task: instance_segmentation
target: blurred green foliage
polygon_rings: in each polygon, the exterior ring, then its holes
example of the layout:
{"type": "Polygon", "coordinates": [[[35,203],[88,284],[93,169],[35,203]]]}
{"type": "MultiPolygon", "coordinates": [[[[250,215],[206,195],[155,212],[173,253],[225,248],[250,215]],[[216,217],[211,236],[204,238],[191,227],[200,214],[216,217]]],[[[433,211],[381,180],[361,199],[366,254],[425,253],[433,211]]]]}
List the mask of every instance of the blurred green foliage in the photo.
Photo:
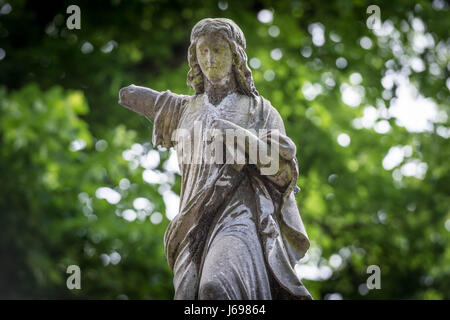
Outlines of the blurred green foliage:
{"type": "Polygon", "coordinates": [[[96,298],[169,299],[173,297],[172,276],[164,257],[163,234],[169,221],[165,215],[167,201],[161,195],[168,190],[179,193],[180,177],[167,170],[168,150],[158,150],[161,159],[155,170],[168,177],[166,182],[158,184],[144,182],[139,156],[151,151],[151,122],[117,105],[118,89],[131,83],[186,94],[194,94],[186,85],[187,63],[186,59],[190,30],[197,21],[205,17],[229,17],[241,27],[247,37],[247,51],[252,67],[257,89],[278,109],[284,120],[287,132],[297,145],[300,171],[298,202],[312,245],[311,253],[301,262],[329,275],[303,281],[316,299],[330,298],[329,294],[338,293],[345,299],[450,299],[450,189],[448,124],[449,100],[449,9],[444,1],[254,1],[97,1],[62,1],[45,5],[39,1],[0,0],[0,47],[5,54],[0,63],[0,298],[96,298]],[[391,116],[380,116],[390,124],[387,133],[355,125],[355,120],[363,116],[367,106],[376,106],[377,111],[388,110],[398,94],[397,84],[382,86],[382,79],[391,70],[404,73],[423,96],[432,99],[439,111],[439,117],[428,130],[409,132],[391,116]],[[377,35],[366,26],[366,8],[372,4],[379,4],[383,26],[392,29],[388,35],[377,35]],[[361,101],[351,107],[342,101],[343,88],[353,82],[351,75],[360,74],[358,90],[363,90],[361,101]],[[395,168],[383,169],[383,160],[392,146],[410,146],[409,154],[395,168]],[[364,291],[368,265],[379,265],[382,273],[381,290],[364,291]],[[66,289],[66,267],[72,264],[80,265],[82,273],[82,290],[66,289]],[[77,4],[81,9],[81,30],[67,30],[65,23],[67,6],[77,4]],[[413,158],[426,164],[426,172],[421,178],[402,174],[400,167],[413,158]],[[135,198],[150,199],[151,210],[135,210],[138,218],[128,220],[124,212],[136,206],[135,198]],[[421,49],[414,48],[414,36],[421,32],[432,37],[432,45],[421,49]],[[121,201],[107,201],[98,197],[101,187],[112,188],[121,201]],[[423,61],[424,69],[405,68],[405,57],[418,57],[423,61]],[[257,18],[264,8],[274,14],[265,24],[257,18]],[[336,141],[342,133],[348,134],[350,144],[344,147],[336,141]],[[151,223],[150,216],[161,211],[164,217],[161,223],[151,223]],[[316,28],[323,31],[324,41],[312,37],[316,28]]]}

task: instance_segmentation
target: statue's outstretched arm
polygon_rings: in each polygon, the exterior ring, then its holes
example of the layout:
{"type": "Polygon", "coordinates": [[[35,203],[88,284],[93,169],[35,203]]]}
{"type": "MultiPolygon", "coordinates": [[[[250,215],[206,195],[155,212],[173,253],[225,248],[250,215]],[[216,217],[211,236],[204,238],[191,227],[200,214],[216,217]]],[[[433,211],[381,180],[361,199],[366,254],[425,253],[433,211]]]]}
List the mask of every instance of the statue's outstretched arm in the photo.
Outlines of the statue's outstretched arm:
{"type": "Polygon", "coordinates": [[[155,102],[160,92],[154,90],[146,87],[136,86],[132,84],[132,85],[122,88],[119,93],[119,99],[118,103],[127,108],[139,114],[147,117],[154,120],[155,114],[155,102]]]}

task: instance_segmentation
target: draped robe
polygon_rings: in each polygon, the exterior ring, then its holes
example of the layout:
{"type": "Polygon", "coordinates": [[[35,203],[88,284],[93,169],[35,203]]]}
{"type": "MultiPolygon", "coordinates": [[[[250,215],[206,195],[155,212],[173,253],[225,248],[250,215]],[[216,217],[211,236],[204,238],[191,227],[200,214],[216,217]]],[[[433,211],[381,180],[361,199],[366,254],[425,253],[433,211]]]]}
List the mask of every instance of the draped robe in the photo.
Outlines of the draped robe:
{"type": "MultiPolygon", "coordinates": [[[[261,96],[251,97],[235,93],[228,96],[217,106],[210,104],[206,94],[191,96],[176,95],[168,90],[159,94],[155,103],[155,114],[152,141],[155,146],[172,147],[176,149],[182,177],[179,214],[170,222],[164,237],[165,255],[174,274],[175,299],[311,299],[310,295],[295,273],[294,266],[309,248],[309,241],[296,204],[294,193],[297,187],[298,170],[295,144],[286,136],[283,121],[274,107],[261,96]],[[181,129],[194,134],[194,130],[207,130],[211,128],[214,119],[224,119],[246,129],[265,129],[268,143],[278,143],[280,158],[280,170],[274,175],[286,183],[281,186],[262,174],[254,163],[237,166],[226,163],[186,163],[181,146],[173,132],[181,129]],[[279,130],[279,141],[271,140],[270,130],[279,130]]],[[[208,142],[201,139],[197,143],[197,147],[190,150],[193,156],[206,153],[208,142]]]]}

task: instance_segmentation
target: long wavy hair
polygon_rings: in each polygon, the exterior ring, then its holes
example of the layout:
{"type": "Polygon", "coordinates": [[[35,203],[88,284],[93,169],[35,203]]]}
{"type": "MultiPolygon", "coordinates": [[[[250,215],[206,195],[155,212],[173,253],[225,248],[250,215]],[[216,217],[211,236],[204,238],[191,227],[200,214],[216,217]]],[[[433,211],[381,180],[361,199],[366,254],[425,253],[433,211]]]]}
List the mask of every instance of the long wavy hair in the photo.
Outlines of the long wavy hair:
{"type": "Polygon", "coordinates": [[[224,18],[206,18],[199,21],[192,30],[190,39],[191,43],[188,50],[188,61],[190,68],[187,77],[187,84],[195,90],[196,94],[200,94],[204,92],[204,78],[203,73],[199,65],[196,52],[196,45],[198,40],[202,35],[215,32],[219,32],[226,40],[229,44],[232,52],[233,65],[232,69],[237,83],[238,91],[241,93],[251,97],[260,96],[255,87],[251,71],[246,63],[248,59],[245,51],[246,45],[246,41],[242,31],[232,20],[224,18]]]}

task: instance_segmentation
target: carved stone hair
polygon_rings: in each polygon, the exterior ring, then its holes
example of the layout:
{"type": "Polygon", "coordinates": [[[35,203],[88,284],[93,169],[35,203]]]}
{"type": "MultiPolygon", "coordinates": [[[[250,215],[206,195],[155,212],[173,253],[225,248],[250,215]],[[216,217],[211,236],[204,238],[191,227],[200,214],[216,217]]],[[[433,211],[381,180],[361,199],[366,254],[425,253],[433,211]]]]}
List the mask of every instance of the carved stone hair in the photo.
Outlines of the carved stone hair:
{"type": "Polygon", "coordinates": [[[204,92],[204,81],[203,74],[199,65],[196,54],[196,44],[198,40],[202,35],[214,32],[218,32],[226,39],[230,46],[232,52],[233,62],[233,71],[238,85],[238,89],[241,93],[251,97],[257,97],[259,94],[254,85],[251,71],[246,63],[248,59],[245,52],[246,42],[243,32],[232,20],[224,18],[207,18],[199,21],[192,30],[191,35],[191,43],[188,52],[188,61],[190,68],[187,77],[187,84],[195,90],[196,94],[200,94],[204,92]]]}

